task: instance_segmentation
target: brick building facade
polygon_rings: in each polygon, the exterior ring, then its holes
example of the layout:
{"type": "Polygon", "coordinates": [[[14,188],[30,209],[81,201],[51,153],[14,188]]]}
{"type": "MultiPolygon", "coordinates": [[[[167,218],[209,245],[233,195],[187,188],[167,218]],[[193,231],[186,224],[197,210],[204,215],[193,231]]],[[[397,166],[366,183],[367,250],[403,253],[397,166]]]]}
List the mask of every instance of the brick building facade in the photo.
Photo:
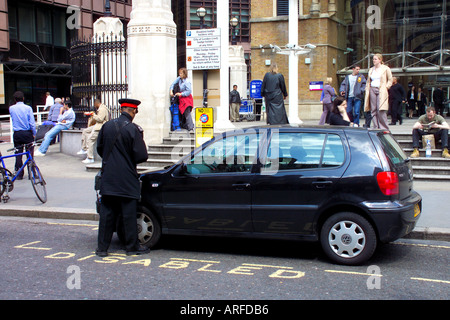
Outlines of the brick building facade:
{"type": "MultiPolygon", "coordinates": [[[[346,30],[344,22],[344,1],[340,2],[330,7],[331,1],[321,1],[318,7],[313,6],[313,0],[299,0],[299,33],[298,46],[310,43],[317,46],[310,54],[298,56],[299,62],[298,74],[299,78],[299,115],[301,119],[314,119],[320,117],[321,109],[320,99],[321,91],[309,91],[309,82],[314,81],[324,81],[328,77],[332,77],[335,84],[338,80],[336,75],[338,70],[344,68],[347,64],[344,54],[346,46],[346,30]]],[[[272,44],[282,47],[288,44],[288,15],[279,5],[284,1],[263,0],[252,2],[251,35],[252,79],[262,79],[267,71],[271,62],[276,62],[287,83],[289,79],[288,65],[289,56],[279,54],[269,46],[272,44]]]]}

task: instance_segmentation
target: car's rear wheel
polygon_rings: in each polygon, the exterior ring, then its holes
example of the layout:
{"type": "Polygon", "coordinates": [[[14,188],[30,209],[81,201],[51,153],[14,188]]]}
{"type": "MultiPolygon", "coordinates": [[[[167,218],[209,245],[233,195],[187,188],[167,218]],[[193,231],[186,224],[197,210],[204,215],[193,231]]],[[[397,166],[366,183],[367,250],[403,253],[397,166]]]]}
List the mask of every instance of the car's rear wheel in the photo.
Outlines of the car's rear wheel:
{"type": "Polygon", "coordinates": [[[349,212],[342,212],[333,215],[326,220],[321,229],[320,239],[322,248],[326,255],[332,260],[338,263],[348,265],[358,265],[363,263],[369,259],[373,254],[376,248],[377,242],[376,234],[371,224],[364,218],[357,214],[349,212]]]}

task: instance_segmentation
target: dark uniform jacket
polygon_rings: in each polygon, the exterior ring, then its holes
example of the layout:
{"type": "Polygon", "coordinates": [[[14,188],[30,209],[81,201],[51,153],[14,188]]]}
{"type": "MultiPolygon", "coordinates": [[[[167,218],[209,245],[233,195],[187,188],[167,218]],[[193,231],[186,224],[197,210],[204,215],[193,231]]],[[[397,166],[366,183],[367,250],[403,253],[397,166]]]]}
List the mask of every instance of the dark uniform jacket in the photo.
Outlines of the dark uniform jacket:
{"type": "Polygon", "coordinates": [[[118,196],[139,199],[140,195],[140,189],[139,176],[136,168],[137,164],[146,161],[148,157],[147,149],[143,137],[143,132],[141,128],[132,122],[132,117],[124,111],[119,118],[106,122],[100,131],[97,142],[97,152],[102,158],[102,183],[100,193],[103,195],[118,196]],[[113,143],[117,133],[116,122],[120,129],[121,135],[117,136],[115,143],[113,143]]]}

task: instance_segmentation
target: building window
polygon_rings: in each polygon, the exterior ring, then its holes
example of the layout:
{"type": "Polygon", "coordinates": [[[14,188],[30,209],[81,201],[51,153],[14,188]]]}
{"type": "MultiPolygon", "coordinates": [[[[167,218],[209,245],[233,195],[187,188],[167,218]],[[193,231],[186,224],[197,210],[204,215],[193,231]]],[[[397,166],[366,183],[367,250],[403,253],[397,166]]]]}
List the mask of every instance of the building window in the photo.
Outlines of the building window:
{"type": "Polygon", "coordinates": [[[8,11],[10,38],[11,41],[19,41],[23,42],[57,46],[62,47],[66,47],[67,43],[66,29],[66,14],[65,10],[44,6],[40,6],[14,3],[9,6],[8,11]]]}
{"type": "Polygon", "coordinates": [[[19,40],[26,42],[36,42],[36,35],[35,16],[34,12],[33,7],[29,6],[18,6],[18,14],[17,18],[19,34],[19,40]]]}
{"type": "Polygon", "coordinates": [[[277,16],[285,15],[289,15],[289,0],[278,0],[277,3],[277,16]]]}
{"type": "MultiPolygon", "coordinates": [[[[230,18],[235,17],[240,21],[235,29],[236,39],[237,42],[250,42],[250,0],[241,0],[239,1],[230,1],[230,18]]],[[[200,28],[200,19],[197,15],[196,12],[199,7],[204,7],[207,13],[203,20],[207,28],[217,28],[217,1],[190,1],[190,29],[196,29],[200,28]]],[[[231,25],[229,34],[231,43],[232,33],[231,25]]]]}
{"type": "MultiPolygon", "coordinates": [[[[277,16],[289,15],[289,1],[291,0],[277,0],[277,16]]],[[[298,12],[300,12],[300,4],[298,4],[298,12]]]]}
{"type": "Polygon", "coordinates": [[[51,12],[47,10],[39,9],[37,11],[37,31],[38,41],[39,43],[50,44],[52,43],[52,29],[51,27],[52,23],[52,19],[51,12]]]}

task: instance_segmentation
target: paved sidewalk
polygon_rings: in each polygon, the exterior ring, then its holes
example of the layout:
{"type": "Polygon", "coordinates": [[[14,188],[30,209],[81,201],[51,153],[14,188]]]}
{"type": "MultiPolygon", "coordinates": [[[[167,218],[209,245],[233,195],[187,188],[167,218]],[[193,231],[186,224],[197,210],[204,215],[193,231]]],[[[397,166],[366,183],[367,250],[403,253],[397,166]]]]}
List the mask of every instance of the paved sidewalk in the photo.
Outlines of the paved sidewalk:
{"type": "MultiPolygon", "coordinates": [[[[75,157],[59,153],[59,144],[51,145],[45,157],[37,157],[36,161],[47,183],[48,201],[43,205],[35,195],[26,173],[24,180],[14,182],[14,189],[10,193],[10,200],[6,203],[0,203],[0,216],[16,216],[40,218],[87,220],[98,220],[98,216],[95,210],[95,204],[94,177],[97,172],[87,171],[85,165],[81,162],[83,156],[75,157]]],[[[446,200],[450,195],[450,183],[440,181],[434,182],[414,181],[414,188],[423,196],[423,211],[416,227],[409,237],[427,239],[450,241],[450,215],[446,200]]],[[[416,119],[407,119],[402,126],[391,126],[391,132],[411,132],[411,128],[416,119]]],[[[236,123],[237,128],[263,124],[263,122],[244,122],[236,123]]],[[[12,147],[12,143],[0,143],[0,150],[3,155],[7,154],[6,150],[12,147]]],[[[13,159],[7,159],[6,164],[10,171],[14,166],[13,159]]],[[[308,124],[316,124],[318,121],[304,121],[308,124]]]]}

